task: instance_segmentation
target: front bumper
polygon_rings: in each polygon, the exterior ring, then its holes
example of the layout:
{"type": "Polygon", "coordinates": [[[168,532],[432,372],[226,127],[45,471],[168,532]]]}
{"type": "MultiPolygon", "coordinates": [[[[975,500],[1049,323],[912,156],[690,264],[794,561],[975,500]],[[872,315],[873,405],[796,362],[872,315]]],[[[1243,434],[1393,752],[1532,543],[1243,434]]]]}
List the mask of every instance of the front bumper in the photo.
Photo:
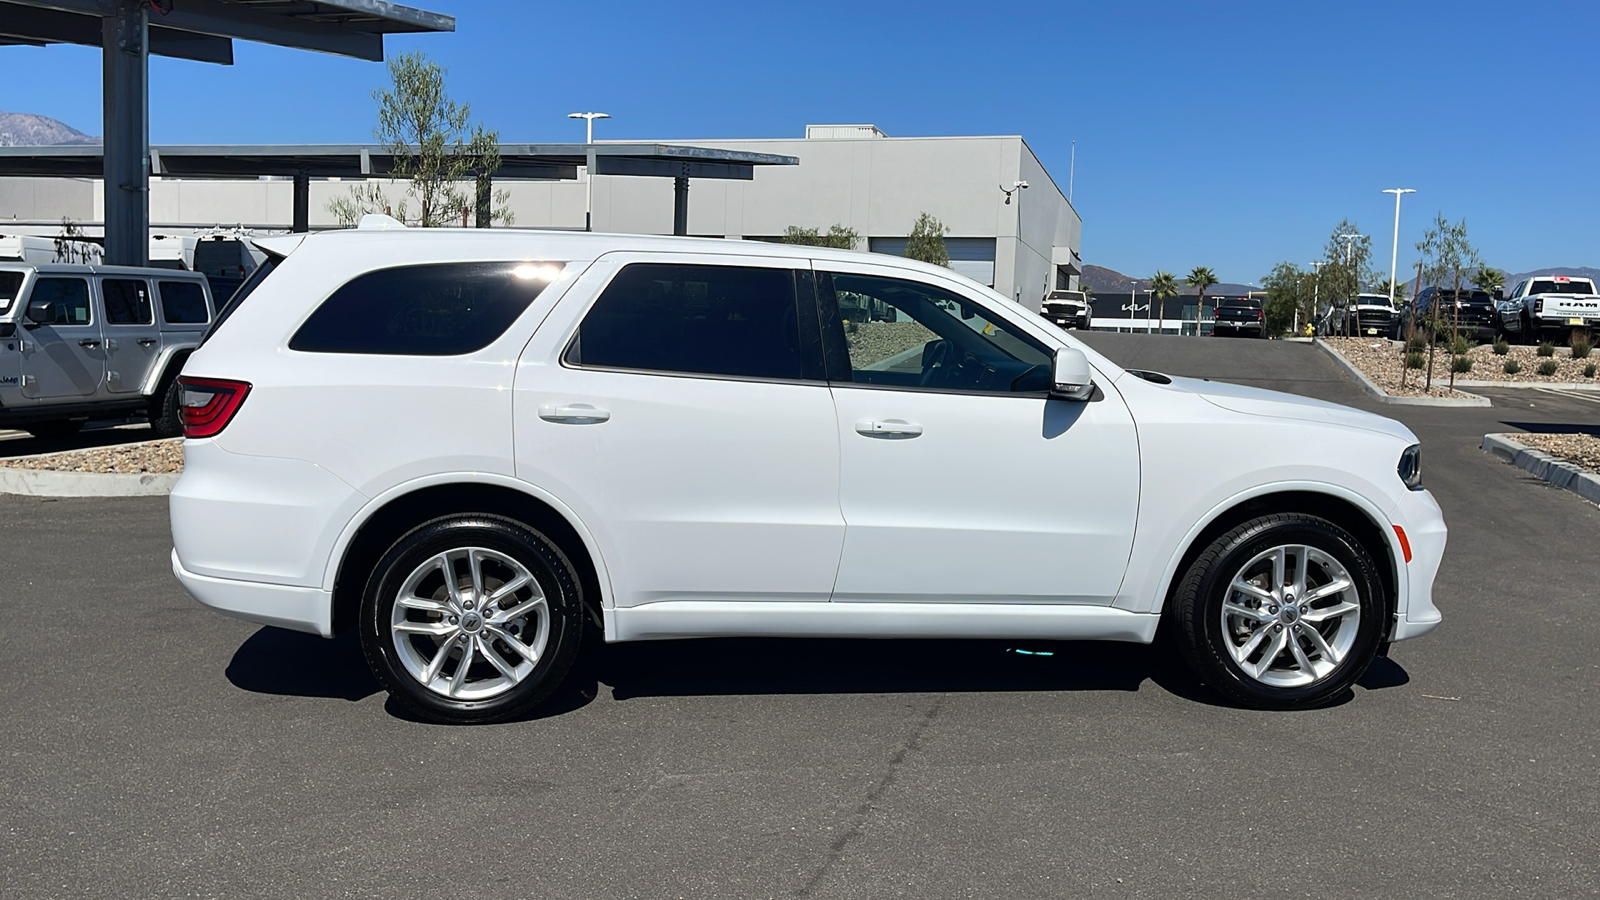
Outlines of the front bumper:
{"type": "Polygon", "coordinates": [[[174,573],[187,592],[203,605],[234,618],[328,637],[332,636],[332,592],[313,587],[290,586],[198,575],[183,568],[175,548],[170,556],[174,573]]]}
{"type": "Polygon", "coordinates": [[[1394,524],[1403,529],[1411,550],[1411,560],[1406,563],[1397,550],[1400,574],[1405,580],[1407,590],[1404,607],[1397,616],[1391,639],[1398,641],[1422,636],[1436,628],[1442,620],[1442,612],[1434,605],[1432,590],[1446,544],[1448,531],[1438,504],[1426,490],[1407,493],[1390,516],[1394,524]]]}

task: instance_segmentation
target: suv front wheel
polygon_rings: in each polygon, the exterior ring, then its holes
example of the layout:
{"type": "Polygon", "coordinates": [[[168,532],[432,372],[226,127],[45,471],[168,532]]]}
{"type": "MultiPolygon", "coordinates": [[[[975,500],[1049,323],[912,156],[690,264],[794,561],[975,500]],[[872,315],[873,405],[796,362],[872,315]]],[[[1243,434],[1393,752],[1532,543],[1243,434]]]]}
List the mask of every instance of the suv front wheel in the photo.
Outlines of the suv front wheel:
{"type": "Polygon", "coordinates": [[[1173,610],[1182,656],[1200,679],[1233,702],[1258,708],[1287,709],[1315,707],[1337,700],[1365,671],[1376,654],[1388,622],[1390,603],[1372,555],[1351,534],[1328,520],[1301,514],[1274,514],[1247,521],[1217,538],[1195,559],[1180,583],[1173,610]]]}
{"type": "Polygon", "coordinates": [[[402,537],[376,565],[363,598],[360,631],[365,656],[377,678],[395,699],[426,719],[454,723],[502,721],[527,714],[550,696],[570,670],[581,642],[584,622],[577,576],[570,561],[552,541],[518,522],[491,515],[456,515],[428,522],[402,537]]]}

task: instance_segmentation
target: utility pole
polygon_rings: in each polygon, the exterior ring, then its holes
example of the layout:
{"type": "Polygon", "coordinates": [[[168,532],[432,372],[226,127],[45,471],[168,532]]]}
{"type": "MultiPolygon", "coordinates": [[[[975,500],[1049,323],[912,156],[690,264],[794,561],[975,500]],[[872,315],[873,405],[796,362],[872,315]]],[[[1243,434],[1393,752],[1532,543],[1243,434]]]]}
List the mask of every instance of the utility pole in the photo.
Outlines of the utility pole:
{"type": "Polygon", "coordinates": [[[595,119],[611,118],[607,113],[590,111],[570,113],[569,118],[586,120],[586,208],[585,231],[592,232],[592,196],[596,162],[593,137],[593,124],[595,119]]]}
{"type": "Polygon", "coordinates": [[[1395,304],[1396,284],[1398,279],[1397,266],[1398,231],[1400,216],[1401,195],[1415,192],[1415,189],[1383,189],[1383,193],[1393,193],[1395,197],[1394,235],[1392,248],[1391,265],[1389,272],[1389,301],[1392,309],[1395,304]]]}
{"type": "Polygon", "coordinates": [[[1313,305],[1310,318],[1314,334],[1316,329],[1316,318],[1320,312],[1320,267],[1325,264],[1325,261],[1314,261],[1310,264],[1313,269],[1313,278],[1314,294],[1313,305]]]}
{"type": "Polygon", "coordinates": [[[1351,296],[1346,298],[1346,303],[1343,310],[1341,326],[1345,333],[1346,338],[1350,336],[1349,327],[1350,306],[1359,290],[1359,282],[1350,268],[1353,245],[1356,240],[1367,237],[1358,233],[1339,234],[1338,238],[1346,241],[1345,266],[1346,273],[1351,279],[1351,296]]]}
{"type": "Polygon", "coordinates": [[[1075,150],[1076,140],[1071,141],[1071,153],[1069,161],[1069,206],[1072,202],[1074,177],[1075,175],[1075,150]]]}

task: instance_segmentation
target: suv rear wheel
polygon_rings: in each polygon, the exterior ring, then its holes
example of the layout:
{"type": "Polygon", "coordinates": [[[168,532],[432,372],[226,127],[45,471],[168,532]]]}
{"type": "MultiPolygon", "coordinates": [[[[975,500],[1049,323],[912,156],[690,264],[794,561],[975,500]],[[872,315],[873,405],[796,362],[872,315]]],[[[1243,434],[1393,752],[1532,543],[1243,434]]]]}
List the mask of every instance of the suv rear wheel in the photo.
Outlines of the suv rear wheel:
{"type": "Polygon", "coordinates": [[[1173,611],[1182,656],[1200,679],[1233,702],[1258,708],[1285,709],[1317,707],[1339,698],[1365,672],[1378,650],[1388,619],[1389,602],[1372,556],[1351,534],[1333,523],[1307,514],[1276,514],[1247,521],[1219,537],[1193,562],[1180,584],[1173,611]]]}
{"type": "Polygon", "coordinates": [[[149,402],[148,415],[151,427],[157,436],[162,438],[181,437],[183,433],[179,410],[182,389],[177,380],[178,371],[181,367],[181,362],[169,369],[149,402]]]}
{"type": "Polygon", "coordinates": [[[577,576],[571,563],[552,540],[518,522],[497,516],[470,514],[435,519],[402,537],[376,565],[363,598],[359,631],[365,655],[376,677],[398,701],[426,719],[454,723],[502,721],[527,714],[550,696],[570,670],[581,642],[584,620],[577,576]]]}

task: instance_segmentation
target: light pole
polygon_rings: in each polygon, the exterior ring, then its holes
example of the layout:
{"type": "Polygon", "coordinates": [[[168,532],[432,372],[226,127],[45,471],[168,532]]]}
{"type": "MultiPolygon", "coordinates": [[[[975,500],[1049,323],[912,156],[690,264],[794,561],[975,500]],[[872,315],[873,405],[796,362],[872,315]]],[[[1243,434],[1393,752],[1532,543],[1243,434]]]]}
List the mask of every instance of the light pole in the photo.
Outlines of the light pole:
{"type": "Polygon", "coordinates": [[[1310,264],[1313,268],[1313,274],[1314,296],[1310,323],[1315,334],[1315,327],[1316,318],[1320,313],[1320,267],[1325,264],[1325,261],[1314,261],[1310,264]]]}
{"type": "Polygon", "coordinates": [[[586,205],[585,232],[592,231],[592,190],[596,160],[593,137],[593,124],[595,119],[611,118],[607,113],[589,111],[591,112],[576,112],[569,114],[568,118],[586,120],[586,147],[587,155],[586,164],[587,168],[586,187],[586,205]]]}
{"type": "Polygon", "coordinates": [[[1383,189],[1383,193],[1394,193],[1395,199],[1394,236],[1392,250],[1389,284],[1389,302],[1392,309],[1395,304],[1397,273],[1398,230],[1400,215],[1401,195],[1415,192],[1415,189],[1383,189]]]}
{"type": "Polygon", "coordinates": [[[1129,334],[1134,333],[1135,314],[1142,309],[1147,311],[1147,333],[1149,328],[1148,303],[1142,307],[1138,304],[1137,299],[1138,290],[1136,281],[1130,281],[1130,303],[1122,305],[1122,309],[1129,312],[1129,334]]]}
{"type": "MultiPolygon", "coordinates": [[[[1346,244],[1345,263],[1346,274],[1351,277],[1353,293],[1359,293],[1359,282],[1354,273],[1350,271],[1352,250],[1355,241],[1367,237],[1358,233],[1338,234],[1339,239],[1344,240],[1346,244]]],[[[1349,324],[1348,320],[1350,315],[1349,306],[1353,296],[1346,299],[1346,305],[1342,312],[1342,320],[1341,325],[1345,332],[1345,336],[1349,337],[1349,324]]]]}

